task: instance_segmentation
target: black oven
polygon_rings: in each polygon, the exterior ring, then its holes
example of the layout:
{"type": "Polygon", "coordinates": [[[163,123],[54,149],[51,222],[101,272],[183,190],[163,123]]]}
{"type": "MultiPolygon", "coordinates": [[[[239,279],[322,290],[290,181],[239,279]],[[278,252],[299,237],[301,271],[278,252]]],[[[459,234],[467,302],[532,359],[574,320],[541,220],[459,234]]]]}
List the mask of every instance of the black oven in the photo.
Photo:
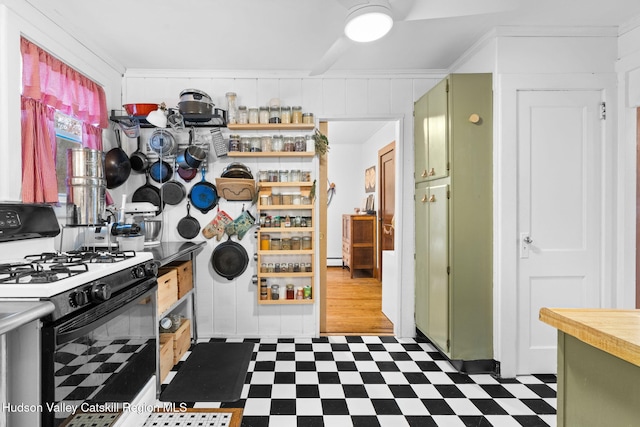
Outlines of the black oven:
{"type": "MultiPolygon", "coordinates": [[[[117,412],[127,407],[156,373],[158,353],[158,332],[156,315],[157,283],[155,275],[134,278],[137,269],[127,269],[124,273],[115,274],[109,280],[101,279],[68,293],[53,298],[56,306],[67,304],[81,309],[67,313],[56,311],[52,317],[43,320],[42,337],[42,427],[58,426],[75,411],[94,412],[117,412]],[[118,284],[122,289],[112,292],[111,282],[125,280],[131,282],[125,286],[118,284]]],[[[118,287],[114,282],[114,290],[118,287]]]]}

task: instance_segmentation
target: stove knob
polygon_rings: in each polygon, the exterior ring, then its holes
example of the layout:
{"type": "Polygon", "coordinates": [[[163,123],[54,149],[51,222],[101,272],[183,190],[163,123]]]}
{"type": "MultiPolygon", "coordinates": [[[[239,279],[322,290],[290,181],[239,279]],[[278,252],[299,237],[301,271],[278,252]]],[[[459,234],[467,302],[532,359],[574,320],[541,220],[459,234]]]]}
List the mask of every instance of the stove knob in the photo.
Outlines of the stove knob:
{"type": "Polygon", "coordinates": [[[132,275],[136,278],[143,278],[145,275],[145,268],[141,265],[137,266],[132,270],[132,275]]]}
{"type": "Polygon", "coordinates": [[[108,284],[104,283],[97,283],[92,286],[91,291],[92,299],[98,301],[104,301],[108,300],[111,296],[111,288],[108,284]]]}
{"type": "Polygon", "coordinates": [[[154,262],[147,262],[149,263],[145,264],[145,269],[147,276],[157,276],[158,274],[158,265],[154,262]]]}
{"type": "Polygon", "coordinates": [[[69,302],[72,307],[77,307],[85,305],[89,302],[89,298],[87,292],[85,291],[73,291],[69,296],[69,302]]]}

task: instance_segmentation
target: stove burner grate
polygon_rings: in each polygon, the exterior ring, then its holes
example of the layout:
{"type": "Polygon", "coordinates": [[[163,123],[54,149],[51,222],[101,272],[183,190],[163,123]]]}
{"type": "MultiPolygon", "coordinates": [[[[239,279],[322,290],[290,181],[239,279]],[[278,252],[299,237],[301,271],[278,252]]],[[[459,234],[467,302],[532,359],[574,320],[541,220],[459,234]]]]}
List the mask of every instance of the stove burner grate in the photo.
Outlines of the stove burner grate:
{"type": "Polygon", "coordinates": [[[135,251],[103,251],[81,250],[73,250],[75,251],[59,252],[45,252],[41,254],[29,255],[24,258],[39,263],[80,263],[84,262],[89,263],[112,263],[135,257],[136,255],[135,251]]]}
{"type": "Polygon", "coordinates": [[[42,262],[33,261],[31,262],[12,264],[4,264],[0,265],[0,283],[14,284],[19,283],[49,283],[77,275],[82,273],[88,271],[88,266],[82,262],[58,262],[54,264],[46,264],[49,268],[44,268],[42,262]]]}

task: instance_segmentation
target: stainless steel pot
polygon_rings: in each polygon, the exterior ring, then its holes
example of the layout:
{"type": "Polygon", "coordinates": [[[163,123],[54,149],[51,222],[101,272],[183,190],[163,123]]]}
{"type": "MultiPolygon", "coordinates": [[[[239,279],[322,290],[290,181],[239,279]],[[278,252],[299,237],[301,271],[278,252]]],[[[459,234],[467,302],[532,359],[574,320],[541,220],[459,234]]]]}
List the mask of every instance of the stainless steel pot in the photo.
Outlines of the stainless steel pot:
{"type": "Polygon", "coordinates": [[[104,178],[104,159],[105,155],[102,151],[86,148],[71,148],[67,150],[67,177],[85,177],[104,178]]]}
{"type": "Polygon", "coordinates": [[[105,207],[106,180],[101,178],[85,177],[69,177],[67,180],[67,225],[100,225],[105,223],[105,207]]]}
{"type": "Polygon", "coordinates": [[[196,89],[185,89],[180,94],[180,102],[178,103],[178,107],[181,114],[195,114],[212,115],[214,105],[210,96],[204,92],[196,89]]]}

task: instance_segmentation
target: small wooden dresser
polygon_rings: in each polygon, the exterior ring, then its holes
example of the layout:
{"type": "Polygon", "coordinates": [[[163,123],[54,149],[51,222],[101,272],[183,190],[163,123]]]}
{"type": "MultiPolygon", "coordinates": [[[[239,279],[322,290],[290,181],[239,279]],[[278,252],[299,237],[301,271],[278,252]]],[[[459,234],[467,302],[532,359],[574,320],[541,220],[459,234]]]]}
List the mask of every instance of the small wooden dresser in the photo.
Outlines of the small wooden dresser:
{"type": "Polygon", "coordinates": [[[376,277],[376,215],[354,215],[344,214],[342,222],[342,256],[343,266],[349,267],[351,279],[353,278],[354,270],[370,270],[372,277],[376,277]]]}

